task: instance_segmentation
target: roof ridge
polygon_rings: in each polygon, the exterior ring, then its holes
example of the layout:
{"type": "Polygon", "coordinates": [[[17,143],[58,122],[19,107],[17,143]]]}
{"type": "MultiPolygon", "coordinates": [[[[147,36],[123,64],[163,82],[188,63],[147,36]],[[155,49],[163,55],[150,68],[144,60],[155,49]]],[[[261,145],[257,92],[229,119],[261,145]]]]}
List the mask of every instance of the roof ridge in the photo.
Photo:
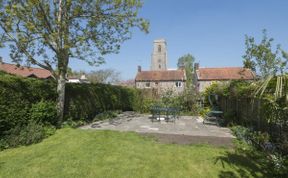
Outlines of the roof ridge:
{"type": "Polygon", "coordinates": [[[157,70],[153,71],[148,71],[150,70],[144,71],[143,70],[140,72],[178,72],[179,71],[180,72],[184,70],[161,70],[155,71],[157,70]]]}
{"type": "Polygon", "coordinates": [[[18,64],[14,64],[8,63],[3,62],[2,65],[7,65],[14,66],[18,68],[21,68],[21,67],[26,68],[37,69],[41,70],[45,70],[45,71],[47,70],[39,67],[22,66],[21,64],[19,67],[16,65],[18,64]]]}
{"type": "Polygon", "coordinates": [[[24,66],[17,66],[16,64],[2,63],[1,62],[0,69],[1,70],[11,74],[18,75],[25,77],[28,77],[33,75],[37,77],[38,78],[46,78],[53,77],[51,72],[48,70],[41,68],[32,67],[24,66]]]}
{"type": "Polygon", "coordinates": [[[249,68],[239,67],[201,67],[198,69],[241,69],[239,68],[243,69],[247,69],[249,68]]]}

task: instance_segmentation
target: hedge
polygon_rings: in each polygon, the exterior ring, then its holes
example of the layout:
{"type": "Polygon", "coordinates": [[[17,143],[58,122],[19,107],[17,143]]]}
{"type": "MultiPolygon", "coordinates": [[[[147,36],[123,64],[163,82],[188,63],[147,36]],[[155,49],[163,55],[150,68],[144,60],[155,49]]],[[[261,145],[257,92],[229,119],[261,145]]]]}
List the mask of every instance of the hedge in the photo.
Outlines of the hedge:
{"type": "Polygon", "coordinates": [[[135,90],[137,89],[123,87],[119,86],[115,86],[103,84],[67,84],[66,87],[65,112],[64,114],[66,118],[76,120],[83,119],[88,121],[93,120],[94,116],[105,111],[114,110],[120,110],[124,111],[131,110],[137,110],[137,105],[140,98],[139,91],[135,90]]]}
{"type": "MultiPolygon", "coordinates": [[[[16,126],[28,124],[28,121],[34,118],[43,122],[43,118],[50,116],[52,114],[46,113],[41,114],[41,112],[50,112],[49,105],[54,104],[57,98],[56,87],[56,82],[52,80],[42,80],[30,78],[24,78],[2,73],[0,73],[0,136],[3,135],[16,126]]],[[[120,110],[124,111],[131,110],[140,110],[142,103],[142,96],[140,91],[132,88],[102,84],[73,84],[71,83],[66,85],[65,112],[65,119],[70,119],[75,121],[80,120],[89,121],[93,119],[95,115],[105,111],[114,110],[120,110]]],[[[49,121],[52,125],[55,122],[50,119],[49,121]]]]}
{"type": "Polygon", "coordinates": [[[30,78],[26,79],[2,73],[0,75],[0,137],[4,135],[8,131],[13,128],[17,126],[21,126],[27,124],[30,118],[30,112],[32,105],[41,101],[41,100],[50,101],[55,101],[56,95],[55,83],[50,81],[43,81],[35,79],[30,78]]]}

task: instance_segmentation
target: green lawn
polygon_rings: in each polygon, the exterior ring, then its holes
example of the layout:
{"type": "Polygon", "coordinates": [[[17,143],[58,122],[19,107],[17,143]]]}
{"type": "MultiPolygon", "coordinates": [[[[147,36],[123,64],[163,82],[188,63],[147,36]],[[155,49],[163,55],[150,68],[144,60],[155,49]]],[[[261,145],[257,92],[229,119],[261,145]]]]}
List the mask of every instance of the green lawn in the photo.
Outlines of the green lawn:
{"type": "Polygon", "coordinates": [[[99,131],[72,129],[61,129],[53,136],[45,140],[41,143],[25,147],[7,150],[0,152],[0,177],[6,178],[13,177],[30,178],[37,177],[110,177],[115,178],[119,177],[124,178],[133,177],[137,178],[144,177],[161,177],[165,178],[172,177],[178,178],[191,177],[246,177],[261,177],[261,167],[251,159],[245,157],[235,153],[235,151],[226,149],[200,145],[188,146],[158,143],[151,138],[145,138],[135,133],[129,132],[99,131]]]}

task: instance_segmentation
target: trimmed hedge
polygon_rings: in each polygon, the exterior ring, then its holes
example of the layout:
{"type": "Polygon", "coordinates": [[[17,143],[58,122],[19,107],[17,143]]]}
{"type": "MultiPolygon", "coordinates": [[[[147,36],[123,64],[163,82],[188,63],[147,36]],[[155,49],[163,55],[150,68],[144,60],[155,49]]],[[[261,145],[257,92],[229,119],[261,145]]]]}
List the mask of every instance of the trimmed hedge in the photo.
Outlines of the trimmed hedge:
{"type": "MultiPolygon", "coordinates": [[[[56,114],[56,102],[57,97],[56,86],[56,82],[52,80],[42,80],[30,78],[24,78],[0,72],[0,150],[11,147],[15,147],[19,145],[25,145],[39,142],[44,138],[54,133],[57,121],[56,114]]],[[[147,112],[151,104],[151,98],[149,99],[143,91],[131,88],[101,84],[67,84],[66,87],[65,110],[65,121],[64,125],[69,124],[73,124],[89,122],[93,120],[97,114],[113,110],[119,110],[124,111],[131,110],[143,112],[147,112]]]]}
{"type": "Polygon", "coordinates": [[[120,110],[124,111],[131,110],[136,110],[140,96],[138,91],[136,89],[123,87],[119,86],[115,86],[103,84],[67,84],[66,87],[65,112],[65,117],[70,119],[77,120],[85,120],[89,121],[93,119],[97,114],[107,111],[114,110],[120,110]]]}
{"type": "Polygon", "coordinates": [[[0,73],[0,138],[7,132],[13,128],[21,126],[26,125],[30,119],[30,112],[32,105],[37,103],[43,100],[48,101],[55,101],[56,95],[55,83],[50,81],[43,81],[35,79],[25,79],[18,77],[2,73],[0,73]]]}
{"type": "MultiPolygon", "coordinates": [[[[30,78],[24,78],[2,73],[0,73],[0,137],[7,135],[13,128],[27,126],[31,121],[35,121],[40,124],[49,125],[55,125],[57,118],[50,118],[56,115],[53,110],[53,104],[55,107],[57,98],[56,87],[56,82],[52,80],[41,80],[30,78]]],[[[142,100],[143,95],[137,89],[101,84],[67,84],[66,87],[65,114],[65,120],[82,121],[91,121],[96,115],[105,111],[114,110],[120,110],[124,111],[131,110],[141,110],[142,100]]]]}

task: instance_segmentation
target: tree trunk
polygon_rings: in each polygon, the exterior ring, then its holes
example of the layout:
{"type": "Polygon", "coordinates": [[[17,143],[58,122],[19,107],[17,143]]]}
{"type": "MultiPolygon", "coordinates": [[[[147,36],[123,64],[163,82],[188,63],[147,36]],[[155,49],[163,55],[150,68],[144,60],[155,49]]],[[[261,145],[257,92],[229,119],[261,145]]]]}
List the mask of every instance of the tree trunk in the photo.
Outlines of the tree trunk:
{"type": "Polygon", "coordinates": [[[64,111],[65,95],[65,72],[61,71],[59,71],[59,76],[57,80],[58,80],[57,83],[57,91],[58,95],[57,108],[58,124],[58,127],[60,127],[62,123],[64,115],[64,111]]]}

